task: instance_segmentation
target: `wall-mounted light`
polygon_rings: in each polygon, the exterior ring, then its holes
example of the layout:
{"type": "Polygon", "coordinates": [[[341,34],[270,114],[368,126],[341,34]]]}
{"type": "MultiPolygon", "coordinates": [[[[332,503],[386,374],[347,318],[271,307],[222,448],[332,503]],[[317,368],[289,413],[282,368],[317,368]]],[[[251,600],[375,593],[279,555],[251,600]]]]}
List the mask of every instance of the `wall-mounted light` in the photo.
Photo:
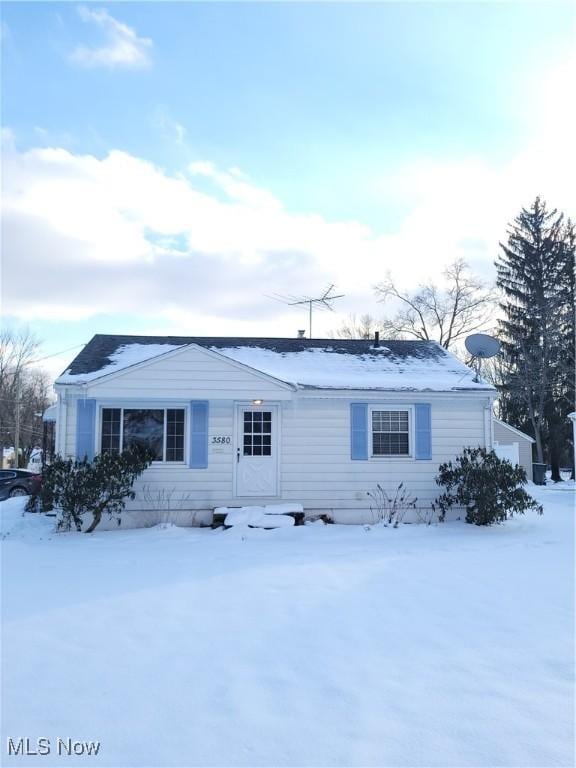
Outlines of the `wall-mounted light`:
{"type": "Polygon", "coordinates": [[[252,402],[253,405],[258,406],[263,404],[263,400],[261,399],[254,399],[252,402]]]}

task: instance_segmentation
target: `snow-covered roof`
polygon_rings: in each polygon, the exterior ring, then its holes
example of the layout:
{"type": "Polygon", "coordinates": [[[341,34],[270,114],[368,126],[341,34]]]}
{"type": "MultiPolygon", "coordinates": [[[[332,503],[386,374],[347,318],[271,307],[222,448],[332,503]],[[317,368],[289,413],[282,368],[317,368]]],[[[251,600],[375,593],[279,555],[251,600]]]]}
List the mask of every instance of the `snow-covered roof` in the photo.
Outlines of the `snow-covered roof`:
{"type": "Polygon", "coordinates": [[[178,349],[183,345],[165,344],[147,344],[133,343],[119,346],[115,352],[110,353],[105,363],[99,368],[74,373],[73,365],[57,378],[56,383],[82,383],[92,381],[101,377],[130,367],[141,362],[145,362],[168,352],[178,349]]]}
{"type": "Polygon", "coordinates": [[[220,354],[256,369],[283,381],[311,388],[402,390],[407,391],[430,390],[486,389],[487,384],[474,382],[474,373],[453,356],[444,352],[433,356],[396,356],[386,344],[361,354],[349,354],[337,351],[329,346],[312,348],[296,352],[278,352],[266,349],[247,347],[232,347],[217,350],[220,354]]]}
{"type": "Polygon", "coordinates": [[[43,421],[46,422],[57,421],[57,404],[53,404],[46,409],[43,414],[43,421]]]}
{"type": "Polygon", "coordinates": [[[405,391],[446,391],[475,390],[492,391],[492,387],[484,381],[474,381],[475,373],[436,342],[404,340],[384,340],[377,347],[371,340],[313,339],[278,339],[223,337],[150,337],[96,335],[84,348],[67,369],[57,380],[57,384],[78,384],[87,383],[189,345],[195,344],[281,381],[305,388],[405,391]]]}

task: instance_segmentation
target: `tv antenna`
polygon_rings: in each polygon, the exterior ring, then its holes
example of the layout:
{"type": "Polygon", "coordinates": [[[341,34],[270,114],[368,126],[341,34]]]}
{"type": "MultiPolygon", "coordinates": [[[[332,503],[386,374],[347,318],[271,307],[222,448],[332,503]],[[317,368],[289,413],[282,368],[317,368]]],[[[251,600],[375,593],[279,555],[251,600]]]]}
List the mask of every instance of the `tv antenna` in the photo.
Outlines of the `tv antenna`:
{"type": "Polygon", "coordinates": [[[334,311],[332,304],[336,299],[343,298],[344,294],[337,295],[332,293],[335,288],[335,284],[330,284],[328,288],[318,297],[311,297],[307,296],[299,297],[294,296],[274,295],[270,297],[289,306],[295,306],[308,305],[309,319],[309,338],[312,339],[312,321],[314,308],[322,310],[334,311]]]}
{"type": "Polygon", "coordinates": [[[465,340],[465,347],[472,357],[472,362],[475,366],[476,375],[474,381],[478,383],[481,369],[482,360],[491,358],[495,356],[499,353],[501,346],[500,342],[495,338],[487,334],[479,333],[468,336],[465,340]]]}

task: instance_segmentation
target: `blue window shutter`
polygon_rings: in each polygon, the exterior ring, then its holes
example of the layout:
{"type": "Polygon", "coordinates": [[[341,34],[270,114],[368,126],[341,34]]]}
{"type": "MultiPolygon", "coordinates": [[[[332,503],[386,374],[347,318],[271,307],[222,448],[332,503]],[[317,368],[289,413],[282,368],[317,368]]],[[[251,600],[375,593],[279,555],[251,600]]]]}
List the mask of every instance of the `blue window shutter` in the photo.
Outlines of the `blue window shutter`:
{"type": "Polygon", "coordinates": [[[208,401],[191,401],[190,406],[190,449],[189,464],[190,468],[201,469],[207,468],[208,464],[208,401]]]}
{"type": "Polygon", "coordinates": [[[350,433],[351,443],[351,458],[354,460],[368,460],[368,407],[367,403],[351,403],[351,429],[350,433]]]}
{"type": "Polygon", "coordinates": [[[431,405],[427,403],[420,403],[415,405],[415,458],[418,460],[430,460],[432,457],[431,432],[431,405]]]}
{"type": "Polygon", "coordinates": [[[77,399],[76,430],[76,457],[79,459],[86,457],[91,461],[94,457],[95,427],[96,404],[96,400],[91,398],[81,399],[77,399]]]}

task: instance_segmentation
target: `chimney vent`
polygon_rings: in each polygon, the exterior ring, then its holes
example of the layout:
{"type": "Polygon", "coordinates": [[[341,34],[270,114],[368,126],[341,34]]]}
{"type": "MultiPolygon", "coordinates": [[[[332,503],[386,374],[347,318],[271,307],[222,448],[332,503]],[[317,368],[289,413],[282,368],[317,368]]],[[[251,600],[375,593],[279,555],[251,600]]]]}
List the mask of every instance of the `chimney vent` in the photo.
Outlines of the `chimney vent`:
{"type": "Polygon", "coordinates": [[[375,348],[379,347],[379,331],[375,331],[374,340],[374,346],[375,348]]]}
{"type": "Polygon", "coordinates": [[[301,339],[305,338],[305,330],[298,330],[298,334],[299,335],[296,337],[301,339]]]}

